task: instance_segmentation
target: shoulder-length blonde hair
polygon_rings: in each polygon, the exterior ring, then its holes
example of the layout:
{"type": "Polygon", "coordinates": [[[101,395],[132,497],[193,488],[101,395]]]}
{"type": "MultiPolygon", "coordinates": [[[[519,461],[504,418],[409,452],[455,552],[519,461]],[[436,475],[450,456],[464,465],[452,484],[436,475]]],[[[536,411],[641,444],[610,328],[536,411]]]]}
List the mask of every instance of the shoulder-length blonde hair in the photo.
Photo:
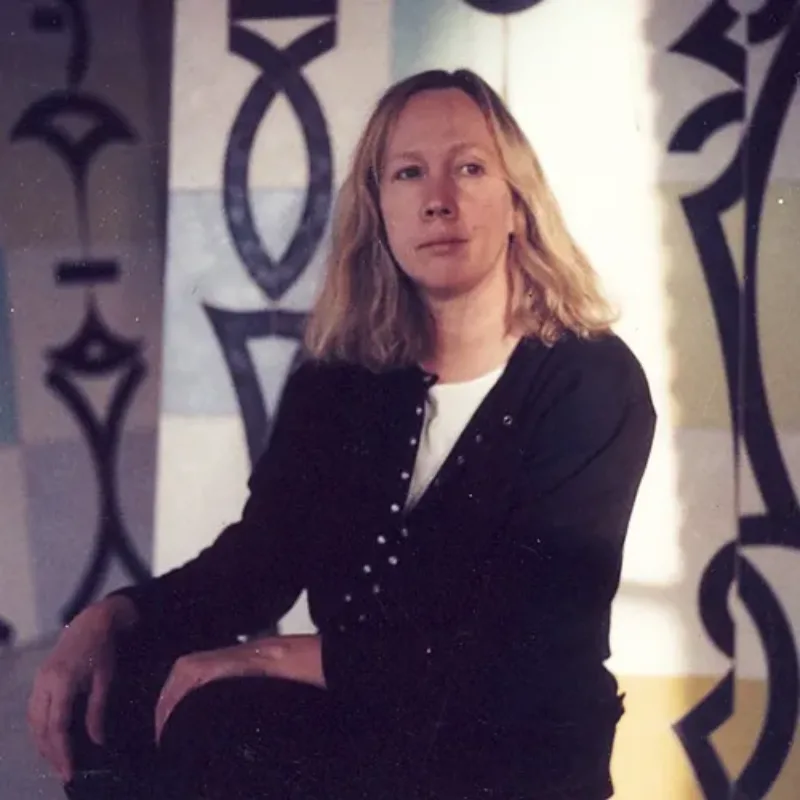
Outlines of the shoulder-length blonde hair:
{"type": "Polygon", "coordinates": [[[482,78],[468,70],[447,71],[435,70],[414,75],[392,86],[378,102],[355,149],[351,168],[339,192],[334,211],[331,246],[322,288],[306,326],[305,345],[310,356],[319,360],[354,362],[376,371],[423,361],[430,354],[433,342],[431,318],[414,284],[397,265],[390,251],[380,210],[379,186],[388,136],[408,100],[421,91],[458,88],[472,98],[484,114],[497,144],[516,211],[508,259],[516,292],[512,298],[511,322],[523,335],[535,337],[550,346],[568,330],[585,339],[609,332],[614,315],[599,288],[597,274],[568,231],[558,205],[530,143],[500,97],[482,78]]]}

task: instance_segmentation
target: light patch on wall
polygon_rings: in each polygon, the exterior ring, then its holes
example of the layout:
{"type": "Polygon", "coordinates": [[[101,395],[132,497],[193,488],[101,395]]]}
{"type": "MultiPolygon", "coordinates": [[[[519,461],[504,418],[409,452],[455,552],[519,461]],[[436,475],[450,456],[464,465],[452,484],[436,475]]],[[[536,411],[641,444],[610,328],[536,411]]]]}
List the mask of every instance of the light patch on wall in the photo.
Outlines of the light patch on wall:
{"type": "MultiPolygon", "coordinates": [[[[663,151],[655,129],[661,101],[650,83],[652,50],[642,25],[647,11],[644,3],[608,6],[566,0],[542,5],[510,19],[509,57],[509,103],[540,158],[572,232],[601,276],[607,293],[623,315],[616,329],[640,359],[647,374],[659,419],[657,435],[630,526],[623,581],[637,587],[668,590],[682,583],[685,563],[681,533],[684,512],[680,497],[674,427],[670,398],[674,368],[670,336],[671,319],[660,188],[663,151]]],[[[643,665],[643,670],[679,668],[685,659],[680,625],[689,625],[686,603],[679,614],[667,607],[669,592],[649,593],[646,608],[627,605],[616,620],[638,643],[642,613],[653,631],[661,631],[662,637],[652,646],[667,659],[643,665]]]]}
{"type": "Polygon", "coordinates": [[[505,42],[504,29],[507,23],[502,17],[487,14],[470,7],[461,0],[395,0],[392,33],[393,43],[392,75],[396,81],[423,70],[469,68],[477,72],[497,90],[502,91],[505,54],[505,42]]]}
{"type": "Polygon", "coordinates": [[[184,417],[166,414],[161,420],[159,431],[155,526],[156,532],[153,559],[153,572],[157,575],[182,564],[197,555],[200,550],[213,542],[224,527],[240,518],[247,494],[247,481],[250,470],[245,447],[242,420],[237,416],[184,417]]]}

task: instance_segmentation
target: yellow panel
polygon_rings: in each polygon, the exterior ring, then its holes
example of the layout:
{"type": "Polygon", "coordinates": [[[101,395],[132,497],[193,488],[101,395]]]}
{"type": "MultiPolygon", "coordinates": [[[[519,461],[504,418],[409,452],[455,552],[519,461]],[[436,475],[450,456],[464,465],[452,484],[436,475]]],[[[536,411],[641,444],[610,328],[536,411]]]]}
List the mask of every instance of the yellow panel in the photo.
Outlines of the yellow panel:
{"type": "MultiPolygon", "coordinates": [[[[619,676],[620,687],[626,694],[626,713],[620,721],[612,763],[612,770],[616,791],[615,800],[705,800],[695,778],[688,759],[671,726],[704,697],[717,684],[718,678],[705,676],[644,677],[619,676]]],[[[731,775],[738,775],[752,753],[762,725],[766,703],[766,683],[754,680],[737,680],[735,714],[712,738],[731,775]]],[[[800,783],[800,742],[798,737],[779,779],[769,792],[769,800],[797,800],[800,783]]]]}

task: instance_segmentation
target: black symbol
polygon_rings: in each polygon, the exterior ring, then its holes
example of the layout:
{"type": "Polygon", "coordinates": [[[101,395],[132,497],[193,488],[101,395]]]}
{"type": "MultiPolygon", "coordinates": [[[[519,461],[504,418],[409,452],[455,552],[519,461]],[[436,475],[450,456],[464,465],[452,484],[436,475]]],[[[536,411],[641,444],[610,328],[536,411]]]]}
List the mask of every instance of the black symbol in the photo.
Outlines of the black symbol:
{"type": "Polygon", "coordinates": [[[62,8],[55,8],[51,6],[38,6],[32,11],[31,24],[35,31],[45,33],[62,32],[66,25],[70,30],[72,41],[67,66],[68,83],[73,88],[78,86],[85,77],[90,59],[91,44],[86,13],[83,4],[83,0],[55,0],[62,8]]]}
{"type": "Polygon", "coordinates": [[[331,146],[325,118],[317,99],[301,71],[306,65],[335,46],[335,22],[329,21],[311,30],[296,40],[283,52],[248,30],[234,25],[230,32],[230,46],[232,51],[261,69],[261,73],[248,92],[233,122],[226,152],[224,171],[224,207],[229,231],[242,261],[257,284],[271,300],[278,300],[297,279],[308,264],[322,238],[331,205],[333,186],[331,146]],[[285,253],[277,263],[266,252],[256,230],[251,209],[248,182],[249,163],[257,128],[279,91],[290,101],[301,124],[309,157],[309,180],[301,221],[285,253]]]}
{"type": "Polygon", "coordinates": [[[337,12],[338,0],[230,0],[229,13],[230,20],[234,22],[244,20],[334,16],[337,12]]]}
{"type": "Polygon", "coordinates": [[[75,417],[90,449],[100,492],[100,507],[97,537],[90,562],[77,589],[62,611],[62,621],[68,622],[91,601],[101,584],[113,554],[117,555],[132,578],[140,582],[149,577],[148,570],[139,559],[129,541],[119,506],[116,477],[117,457],[124,420],[136,391],[146,374],[146,366],[141,354],[141,343],[123,339],[112,332],[103,321],[94,303],[90,300],[80,329],[72,340],[50,351],[48,355],[51,365],[46,377],[48,387],[59,396],[75,417]],[[102,419],[97,416],[79,385],[80,378],[92,378],[116,375],[117,380],[106,416],[102,419]]]}
{"type": "Polygon", "coordinates": [[[60,284],[92,284],[110,282],[119,280],[120,270],[117,262],[108,260],[81,260],[79,261],[65,261],[58,264],[56,268],[56,282],[60,284]]]}
{"type": "MultiPolygon", "coordinates": [[[[263,338],[279,338],[296,342],[301,339],[306,315],[304,313],[279,309],[247,312],[231,311],[204,305],[204,309],[223,348],[226,364],[234,384],[244,425],[248,452],[251,463],[255,463],[267,444],[270,432],[270,418],[248,345],[251,340],[263,338]]],[[[300,363],[302,350],[298,349],[291,370],[300,363]]]]}
{"type": "MultiPolygon", "coordinates": [[[[46,356],[51,364],[46,374],[46,385],[62,400],[75,417],[89,448],[100,491],[99,529],[91,559],[77,588],[62,610],[62,619],[67,622],[92,600],[115,552],[133,579],[140,581],[150,576],[130,545],[120,512],[117,494],[116,458],[125,415],[138,386],[147,372],[140,344],[117,337],[102,320],[90,296],[88,310],[78,333],[70,342],[51,349],[46,356]],[[106,418],[98,419],[75,379],[82,377],[111,376],[116,372],[120,375],[106,418]]],[[[31,25],[37,31],[50,34],[69,30],[71,42],[67,64],[66,89],[54,90],[29,106],[13,127],[10,141],[29,140],[42,142],[63,160],[71,177],[76,201],[79,235],[86,257],[78,260],[64,260],[56,265],[55,282],[64,285],[88,285],[119,280],[120,270],[118,262],[89,258],[88,176],[92,164],[102,150],[113,143],[134,143],[138,137],[126,119],[104,100],[80,89],[90,65],[91,36],[83,0],[55,0],[37,5],[31,13],[31,25]],[[75,137],[63,124],[66,119],[80,117],[85,124],[83,132],[75,137]]]]}
{"type": "Polygon", "coordinates": [[[542,0],[463,0],[469,5],[479,10],[493,14],[506,15],[529,9],[544,1],[542,0]]]}
{"type": "Polygon", "coordinates": [[[49,94],[30,106],[11,130],[11,141],[24,140],[36,140],[42,142],[62,158],[68,167],[76,194],[76,204],[78,209],[81,238],[84,246],[88,245],[88,222],[87,189],[88,173],[92,161],[104,147],[117,142],[131,143],[137,141],[137,136],[124,118],[111,107],[98,98],[71,90],[59,90],[49,94]],[[82,135],[73,138],[68,131],[59,126],[59,120],[75,116],[82,117],[89,127],[82,135]]]}
{"type": "MultiPolygon", "coordinates": [[[[336,19],[321,24],[300,37],[283,50],[235,23],[235,19],[286,17],[289,4],[230,2],[230,50],[260,69],[260,73],[247,93],[233,122],[226,150],[224,169],[224,211],[231,238],[244,265],[255,282],[271,301],[280,300],[306,270],[320,244],[329,218],[333,193],[332,151],[327,123],[319,101],[301,71],[312,61],[335,47],[336,19]],[[299,120],[308,154],[309,178],[301,220],[284,254],[277,261],[267,253],[257,232],[252,212],[248,182],[249,166],[256,130],[279,92],[289,100],[299,120]]],[[[271,419],[248,346],[253,339],[276,337],[296,341],[301,340],[305,317],[303,312],[272,309],[254,312],[241,312],[204,305],[204,309],[219,341],[234,385],[245,429],[249,456],[252,462],[258,458],[269,438],[271,419]]],[[[304,2],[291,5],[294,17],[308,12],[336,11],[335,2],[304,2]]],[[[302,357],[298,349],[294,364],[302,357]]]]}
{"type": "MultiPolygon", "coordinates": [[[[767,401],[759,344],[756,293],[761,215],[768,179],[784,122],[796,89],[796,75],[800,70],[800,19],[793,0],[774,0],[748,18],[748,41],[759,44],[784,32],[735,156],[723,173],[700,192],[682,198],[684,213],[691,228],[709,290],[725,366],[737,466],[743,447],[749,456],[767,514],[740,519],[738,543],[725,545],[708,564],[701,583],[699,600],[701,619],[710,638],[720,651],[733,660],[733,624],[726,604],[736,571],[740,596],[760,635],[767,662],[769,695],[766,717],[757,745],[738,777],[730,779],[710,737],[733,714],[733,671],[729,672],[714,690],[674,726],[707,799],[735,796],[752,800],[765,797],[780,773],[793,743],[800,701],[800,684],[797,649],[786,615],[770,587],[742,552],[741,547],[768,545],[800,549],[800,508],[780,447],[767,401]],[[727,245],[721,221],[723,213],[744,198],[746,210],[744,283],[740,290],[732,254],[727,245]]],[[[727,36],[740,16],[723,0],[715,0],[672,49],[722,71],[743,87],[747,52],[727,36]]],[[[724,126],[745,118],[743,88],[713,98],[683,120],[670,145],[671,152],[697,152],[711,135],[724,126]]]]}

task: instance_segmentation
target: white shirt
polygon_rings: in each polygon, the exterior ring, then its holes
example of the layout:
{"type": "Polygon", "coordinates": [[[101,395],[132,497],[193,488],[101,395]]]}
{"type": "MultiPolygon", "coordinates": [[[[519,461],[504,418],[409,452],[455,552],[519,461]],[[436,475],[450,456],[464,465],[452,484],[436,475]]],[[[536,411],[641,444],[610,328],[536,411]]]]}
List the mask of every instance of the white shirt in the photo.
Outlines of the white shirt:
{"type": "Polygon", "coordinates": [[[408,496],[405,507],[412,508],[423,494],[443,464],[456,442],[485,397],[505,370],[503,366],[475,379],[463,382],[434,384],[429,390],[426,401],[424,421],[408,496]]]}

